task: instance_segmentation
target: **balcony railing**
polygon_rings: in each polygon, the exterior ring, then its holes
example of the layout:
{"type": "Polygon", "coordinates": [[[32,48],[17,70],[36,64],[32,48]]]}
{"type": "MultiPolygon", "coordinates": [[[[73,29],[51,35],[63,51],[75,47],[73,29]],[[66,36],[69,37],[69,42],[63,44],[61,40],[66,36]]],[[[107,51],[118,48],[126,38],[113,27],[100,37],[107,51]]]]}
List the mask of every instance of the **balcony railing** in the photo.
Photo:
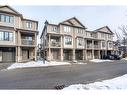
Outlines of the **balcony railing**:
{"type": "Polygon", "coordinates": [[[99,45],[94,45],[94,49],[99,49],[100,48],[99,45]]]}
{"type": "Polygon", "coordinates": [[[32,40],[24,39],[20,40],[22,41],[22,45],[34,45],[34,41],[32,40]]]}
{"type": "Polygon", "coordinates": [[[51,41],[51,46],[56,47],[60,47],[61,46],[60,42],[57,42],[53,41],[52,43],[51,41]]]}
{"type": "Polygon", "coordinates": [[[89,49],[92,49],[92,44],[87,44],[87,48],[89,49]]]}

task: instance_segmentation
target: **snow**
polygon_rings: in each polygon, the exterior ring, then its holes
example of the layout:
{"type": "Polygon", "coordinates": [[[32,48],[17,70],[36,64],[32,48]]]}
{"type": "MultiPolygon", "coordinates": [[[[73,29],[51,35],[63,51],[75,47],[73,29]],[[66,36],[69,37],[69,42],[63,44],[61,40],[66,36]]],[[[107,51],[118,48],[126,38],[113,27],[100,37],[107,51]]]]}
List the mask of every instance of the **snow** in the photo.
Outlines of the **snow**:
{"type": "Polygon", "coordinates": [[[96,82],[88,84],[80,84],[72,85],[63,89],[64,90],[114,90],[123,89],[127,89],[127,74],[124,75],[119,77],[117,77],[109,80],[99,81],[101,82],[96,82]]]}
{"type": "Polygon", "coordinates": [[[97,59],[93,59],[89,61],[94,62],[102,62],[113,61],[111,60],[107,60],[97,59]]]}
{"type": "MultiPolygon", "coordinates": [[[[37,67],[51,66],[64,65],[73,65],[71,63],[67,62],[61,62],[53,61],[47,62],[46,60],[44,64],[44,61],[37,60],[39,61],[32,61],[25,63],[15,63],[11,65],[11,66],[7,68],[7,70],[19,68],[24,68],[37,67]]],[[[85,64],[87,63],[83,63],[79,62],[80,63],[74,63],[77,64],[85,64]]]]}

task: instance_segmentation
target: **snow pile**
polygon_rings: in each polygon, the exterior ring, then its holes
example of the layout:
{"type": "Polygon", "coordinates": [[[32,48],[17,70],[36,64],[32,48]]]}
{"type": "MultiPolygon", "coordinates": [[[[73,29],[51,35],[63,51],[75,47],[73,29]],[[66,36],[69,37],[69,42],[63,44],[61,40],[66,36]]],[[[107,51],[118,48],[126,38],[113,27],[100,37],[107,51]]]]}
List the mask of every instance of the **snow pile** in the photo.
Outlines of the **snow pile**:
{"type": "Polygon", "coordinates": [[[15,63],[11,65],[11,66],[7,68],[8,70],[12,69],[21,68],[36,67],[46,66],[50,66],[63,65],[70,65],[70,63],[68,62],[58,62],[54,61],[48,62],[46,60],[44,64],[44,61],[40,61],[34,62],[36,61],[29,61],[31,62],[23,63],[15,63]]]}
{"type": "Polygon", "coordinates": [[[122,58],[123,60],[127,60],[127,58],[122,58]]]}
{"type": "Polygon", "coordinates": [[[89,61],[94,62],[102,62],[113,61],[111,60],[107,60],[97,59],[93,59],[89,61]]]}
{"type": "Polygon", "coordinates": [[[82,84],[72,85],[63,89],[64,90],[114,90],[123,89],[127,89],[127,74],[125,75],[123,75],[123,76],[108,80],[105,80],[101,82],[97,82],[88,84],[84,85],[86,84],[82,84]]]}

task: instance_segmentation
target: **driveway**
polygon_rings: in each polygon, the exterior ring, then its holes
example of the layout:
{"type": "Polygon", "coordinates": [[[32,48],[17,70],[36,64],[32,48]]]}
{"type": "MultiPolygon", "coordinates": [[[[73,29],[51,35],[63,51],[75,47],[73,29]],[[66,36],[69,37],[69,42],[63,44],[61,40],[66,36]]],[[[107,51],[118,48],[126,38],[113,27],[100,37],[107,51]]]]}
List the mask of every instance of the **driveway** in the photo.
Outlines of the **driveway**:
{"type": "Polygon", "coordinates": [[[106,79],[108,79],[120,76],[126,74],[127,74],[127,61],[123,60],[118,61],[101,63],[97,63],[81,64],[77,65],[79,64],[68,65],[62,66],[44,67],[36,68],[32,68],[18,69],[6,71],[0,71],[0,89],[55,89],[53,88],[57,85],[63,85],[68,86],[74,84],[83,83],[81,84],[89,83],[106,79]]]}

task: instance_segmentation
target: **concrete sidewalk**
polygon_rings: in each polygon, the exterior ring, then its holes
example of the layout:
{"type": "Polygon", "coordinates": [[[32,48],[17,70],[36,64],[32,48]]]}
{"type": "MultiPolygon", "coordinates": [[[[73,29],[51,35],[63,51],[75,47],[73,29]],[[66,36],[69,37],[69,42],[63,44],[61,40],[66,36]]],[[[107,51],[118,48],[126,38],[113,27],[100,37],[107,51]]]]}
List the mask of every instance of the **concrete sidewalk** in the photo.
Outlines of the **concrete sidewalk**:
{"type": "Polygon", "coordinates": [[[0,63],[0,71],[7,68],[8,67],[14,63],[0,63]]]}

